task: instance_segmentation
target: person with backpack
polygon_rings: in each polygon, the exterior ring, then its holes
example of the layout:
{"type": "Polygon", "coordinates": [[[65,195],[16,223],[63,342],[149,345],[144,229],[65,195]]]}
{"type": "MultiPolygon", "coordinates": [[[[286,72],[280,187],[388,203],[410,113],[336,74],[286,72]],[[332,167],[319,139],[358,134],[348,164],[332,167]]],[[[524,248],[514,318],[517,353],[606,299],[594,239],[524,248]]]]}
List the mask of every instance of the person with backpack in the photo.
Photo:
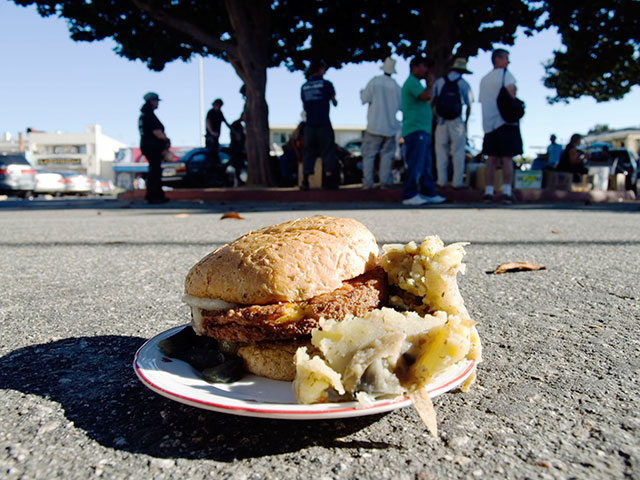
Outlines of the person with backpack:
{"type": "Polygon", "coordinates": [[[436,116],[435,147],[437,175],[437,185],[443,188],[448,182],[448,169],[450,156],[453,169],[453,175],[451,183],[454,188],[462,188],[464,184],[465,158],[465,149],[467,137],[467,126],[470,116],[473,97],[470,85],[462,78],[462,74],[471,73],[467,68],[467,61],[463,58],[456,58],[448,74],[437,79],[434,85],[434,108],[436,116]],[[463,106],[467,107],[463,116],[463,106]]]}

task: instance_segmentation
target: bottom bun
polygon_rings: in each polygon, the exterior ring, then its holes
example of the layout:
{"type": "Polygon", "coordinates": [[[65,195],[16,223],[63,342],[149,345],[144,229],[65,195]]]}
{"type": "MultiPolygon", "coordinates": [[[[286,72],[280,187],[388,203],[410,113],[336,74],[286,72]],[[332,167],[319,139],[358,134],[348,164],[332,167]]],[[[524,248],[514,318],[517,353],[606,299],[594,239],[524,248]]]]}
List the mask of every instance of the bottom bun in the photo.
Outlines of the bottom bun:
{"type": "Polygon", "coordinates": [[[239,347],[236,354],[243,359],[244,364],[247,371],[255,375],[275,380],[286,381],[294,381],[296,374],[296,368],[294,357],[296,352],[299,347],[306,347],[311,357],[316,350],[311,343],[310,337],[305,338],[285,341],[264,341],[239,347]]]}

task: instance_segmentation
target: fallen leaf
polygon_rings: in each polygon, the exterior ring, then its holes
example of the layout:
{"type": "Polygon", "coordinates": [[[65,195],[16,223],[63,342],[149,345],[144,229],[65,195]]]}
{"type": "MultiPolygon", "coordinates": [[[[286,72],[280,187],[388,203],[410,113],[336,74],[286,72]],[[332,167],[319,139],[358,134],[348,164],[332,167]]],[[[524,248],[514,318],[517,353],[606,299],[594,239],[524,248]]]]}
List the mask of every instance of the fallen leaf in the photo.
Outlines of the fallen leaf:
{"type": "Polygon", "coordinates": [[[222,215],[221,219],[229,219],[227,218],[236,219],[244,219],[236,212],[232,212],[227,212],[222,215]]]}
{"type": "Polygon", "coordinates": [[[543,270],[547,268],[542,265],[535,264],[527,262],[508,262],[500,265],[493,271],[493,274],[500,274],[509,272],[528,271],[543,270]]]}
{"type": "Polygon", "coordinates": [[[555,229],[551,229],[551,233],[554,234],[558,234],[561,232],[555,229]]]}

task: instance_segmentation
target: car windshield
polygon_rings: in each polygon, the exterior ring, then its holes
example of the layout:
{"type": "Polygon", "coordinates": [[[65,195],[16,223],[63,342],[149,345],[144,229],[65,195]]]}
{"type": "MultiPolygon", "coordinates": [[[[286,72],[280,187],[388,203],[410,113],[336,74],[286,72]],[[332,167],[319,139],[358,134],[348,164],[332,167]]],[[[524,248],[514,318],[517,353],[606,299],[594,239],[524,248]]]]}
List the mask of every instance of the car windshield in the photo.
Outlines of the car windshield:
{"type": "Polygon", "coordinates": [[[25,165],[30,165],[25,158],[25,157],[18,155],[3,155],[1,156],[0,157],[0,165],[20,164],[25,165]]]}

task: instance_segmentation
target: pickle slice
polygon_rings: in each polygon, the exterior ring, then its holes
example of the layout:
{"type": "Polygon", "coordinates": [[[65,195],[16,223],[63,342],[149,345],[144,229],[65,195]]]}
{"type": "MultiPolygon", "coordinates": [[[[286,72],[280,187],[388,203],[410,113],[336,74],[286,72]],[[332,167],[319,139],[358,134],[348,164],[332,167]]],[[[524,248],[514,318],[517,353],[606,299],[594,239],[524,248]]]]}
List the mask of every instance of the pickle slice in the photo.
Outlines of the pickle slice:
{"type": "Polygon", "coordinates": [[[197,339],[197,336],[191,326],[186,326],[177,333],[159,342],[158,345],[159,350],[166,356],[173,357],[187,350],[193,346],[197,339]]]}
{"type": "Polygon", "coordinates": [[[209,383],[232,383],[241,379],[244,374],[244,367],[241,359],[237,357],[232,357],[227,360],[214,367],[204,369],[202,372],[202,379],[209,383]]]}

